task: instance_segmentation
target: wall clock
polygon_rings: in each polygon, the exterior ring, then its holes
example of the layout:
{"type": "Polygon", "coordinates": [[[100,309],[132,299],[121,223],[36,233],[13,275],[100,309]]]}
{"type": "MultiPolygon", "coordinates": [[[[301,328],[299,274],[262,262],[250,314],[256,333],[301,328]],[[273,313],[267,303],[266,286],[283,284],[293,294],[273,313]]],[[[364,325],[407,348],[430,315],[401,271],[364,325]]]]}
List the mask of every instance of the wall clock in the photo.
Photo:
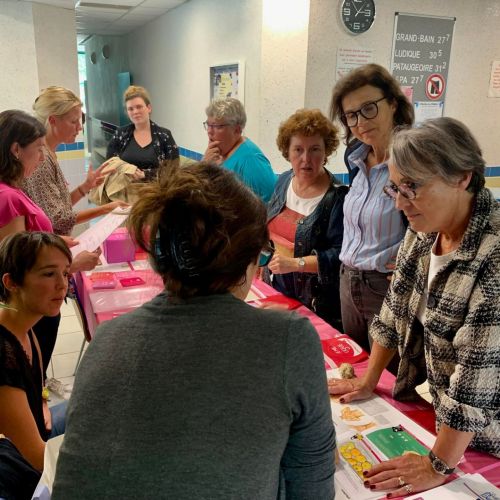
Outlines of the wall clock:
{"type": "Polygon", "coordinates": [[[375,18],[375,5],[374,0],[343,0],[341,4],[341,19],[344,26],[350,34],[360,34],[369,30],[373,23],[375,18]]]}

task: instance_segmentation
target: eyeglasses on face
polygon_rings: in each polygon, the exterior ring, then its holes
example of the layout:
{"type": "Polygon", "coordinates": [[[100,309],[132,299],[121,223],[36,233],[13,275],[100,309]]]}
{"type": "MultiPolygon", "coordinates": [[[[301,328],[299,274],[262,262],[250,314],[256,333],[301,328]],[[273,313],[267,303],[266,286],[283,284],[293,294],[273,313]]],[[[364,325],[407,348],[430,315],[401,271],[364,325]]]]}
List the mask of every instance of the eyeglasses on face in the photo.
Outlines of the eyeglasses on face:
{"type": "Polygon", "coordinates": [[[387,98],[384,96],[375,101],[369,102],[365,104],[359,109],[355,111],[350,111],[341,115],[341,119],[344,124],[349,127],[356,127],[358,124],[359,115],[363,116],[366,119],[374,119],[378,114],[379,109],[377,103],[387,98]]]}
{"type": "Polygon", "coordinates": [[[231,126],[232,125],[228,123],[222,124],[211,124],[207,122],[209,121],[206,121],[202,123],[204,127],[207,131],[210,129],[216,130],[220,130],[224,128],[225,127],[231,126]]]}
{"type": "Polygon", "coordinates": [[[417,195],[416,190],[422,185],[414,182],[406,182],[399,185],[393,184],[395,183],[390,183],[383,188],[383,190],[386,195],[394,200],[396,199],[398,192],[405,198],[409,200],[415,199],[417,195]]]}
{"type": "Polygon", "coordinates": [[[271,239],[268,244],[265,248],[263,248],[259,255],[258,263],[258,267],[263,267],[268,265],[272,258],[275,252],[274,242],[271,239]]]}

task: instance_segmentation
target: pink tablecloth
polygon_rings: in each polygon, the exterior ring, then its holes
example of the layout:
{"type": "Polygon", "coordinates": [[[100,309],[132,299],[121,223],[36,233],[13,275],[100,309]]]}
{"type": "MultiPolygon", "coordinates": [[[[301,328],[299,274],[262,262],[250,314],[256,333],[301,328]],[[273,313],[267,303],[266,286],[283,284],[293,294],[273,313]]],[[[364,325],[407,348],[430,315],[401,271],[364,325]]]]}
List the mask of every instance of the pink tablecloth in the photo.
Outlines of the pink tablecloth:
{"type": "MultiPolygon", "coordinates": [[[[377,388],[377,393],[394,407],[435,435],[435,414],[431,404],[422,399],[419,403],[402,403],[394,400],[391,396],[395,378],[390,372],[384,371],[377,388]]],[[[95,314],[93,308],[91,299],[95,293],[107,293],[102,290],[93,290],[92,282],[88,276],[79,274],[76,280],[77,288],[92,336],[97,325],[104,321],[112,319],[133,309],[134,308],[121,308],[95,314]]],[[[466,473],[478,472],[495,485],[500,487],[500,460],[486,454],[472,451],[466,451],[465,460],[459,467],[466,473]]],[[[322,340],[334,338],[342,334],[303,305],[295,309],[297,313],[309,318],[322,340]]],[[[135,275],[142,277],[146,286],[151,288],[150,292],[158,292],[161,287],[161,279],[151,271],[134,271],[135,275]]],[[[253,291],[260,296],[267,297],[281,295],[275,289],[259,280],[254,280],[253,291]]],[[[367,367],[369,361],[365,360],[355,365],[356,374],[359,376],[363,374],[367,367]]],[[[118,293],[131,291],[118,284],[116,289],[107,291],[118,293]]]]}

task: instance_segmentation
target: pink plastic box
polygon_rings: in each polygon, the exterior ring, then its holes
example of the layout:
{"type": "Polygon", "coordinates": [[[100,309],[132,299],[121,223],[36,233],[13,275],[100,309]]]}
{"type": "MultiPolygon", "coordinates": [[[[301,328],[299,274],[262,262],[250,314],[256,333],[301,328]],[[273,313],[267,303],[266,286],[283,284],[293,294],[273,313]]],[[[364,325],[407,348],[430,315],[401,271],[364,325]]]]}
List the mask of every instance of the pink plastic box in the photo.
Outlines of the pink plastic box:
{"type": "Polygon", "coordinates": [[[116,263],[133,261],[135,257],[135,246],[126,228],[119,228],[112,233],[103,244],[104,254],[105,258],[108,263],[116,263]]]}

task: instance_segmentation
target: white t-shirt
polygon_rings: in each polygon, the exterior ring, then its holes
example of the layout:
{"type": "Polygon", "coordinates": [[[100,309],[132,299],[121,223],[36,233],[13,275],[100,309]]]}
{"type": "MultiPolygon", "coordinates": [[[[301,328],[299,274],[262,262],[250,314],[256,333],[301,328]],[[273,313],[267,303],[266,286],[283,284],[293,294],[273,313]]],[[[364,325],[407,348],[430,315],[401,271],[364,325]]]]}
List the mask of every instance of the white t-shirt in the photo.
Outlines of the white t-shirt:
{"type": "Polygon", "coordinates": [[[304,198],[297,196],[292,186],[292,182],[291,181],[287,191],[286,206],[290,209],[306,217],[313,213],[316,208],[324,196],[324,193],[316,197],[310,198],[304,198]]]}
{"type": "Polygon", "coordinates": [[[424,324],[426,314],[426,310],[428,298],[428,291],[431,286],[432,282],[439,271],[444,267],[452,260],[456,252],[455,250],[444,255],[436,255],[435,250],[439,236],[438,234],[432,247],[427,283],[419,304],[416,315],[420,322],[424,324]]]}

